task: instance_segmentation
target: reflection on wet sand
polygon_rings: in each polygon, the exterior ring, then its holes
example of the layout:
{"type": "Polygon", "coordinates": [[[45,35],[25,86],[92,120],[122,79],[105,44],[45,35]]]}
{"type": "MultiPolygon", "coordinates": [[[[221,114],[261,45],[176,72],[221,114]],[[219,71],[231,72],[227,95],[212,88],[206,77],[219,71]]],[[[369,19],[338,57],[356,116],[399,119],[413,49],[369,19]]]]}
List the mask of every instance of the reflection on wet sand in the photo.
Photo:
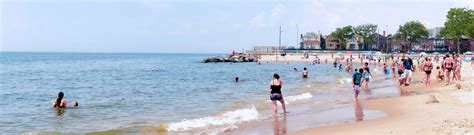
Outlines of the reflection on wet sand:
{"type": "Polygon", "coordinates": [[[363,111],[363,109],[360,103],[359,102],[355,102],[354,105],[355,116],[355,120],[356,122],[361,121],[362,121],[364,116],[363,111]]]}
{"type": "Polygon", "coordinates": [[[282,134],[282,135],[287,133],[287,121],[286,114],[284,114],[282,119],[283,120],[279,121],[279,118],[277,114],[274,114],[273,117],[274,117],[273,126],[273,131],[274,135],[278,135],[282,134]]]}

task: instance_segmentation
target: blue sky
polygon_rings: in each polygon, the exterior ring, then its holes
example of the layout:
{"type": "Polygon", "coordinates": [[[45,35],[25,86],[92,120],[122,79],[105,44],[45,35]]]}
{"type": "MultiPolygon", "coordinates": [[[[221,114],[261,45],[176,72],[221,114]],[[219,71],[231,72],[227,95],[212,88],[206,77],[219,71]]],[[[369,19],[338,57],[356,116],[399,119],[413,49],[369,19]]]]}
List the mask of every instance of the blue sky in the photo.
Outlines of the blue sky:
{"type": "Polygon", "coordinates": [[[252,46],[263,45],[278,45],[278,28],[282,25],[282,45],[296,45],[296,25],[298,25],[300,33],[313,31],[328,34],[338,27],[370,23],[378,24],[381,32],[386,29],[391,33],[395,33],[399,25],[411,20],[419,20],[429,28],[443,26],[447,11],[453,7],[474,7],[474,1],[470,0],[392,0],[388,1],[372,0],[304,0],[300,1],[290,0],[262,0],[258,1],[244,0],[205,0],[201,1],[191,0],[105,0],[101,1],[87,0],[0,0],[1,23],[0,28],[1,51],[66,52],[155,52],[178,53],[227,53],[233,50],[251,49],[252,46]]]}

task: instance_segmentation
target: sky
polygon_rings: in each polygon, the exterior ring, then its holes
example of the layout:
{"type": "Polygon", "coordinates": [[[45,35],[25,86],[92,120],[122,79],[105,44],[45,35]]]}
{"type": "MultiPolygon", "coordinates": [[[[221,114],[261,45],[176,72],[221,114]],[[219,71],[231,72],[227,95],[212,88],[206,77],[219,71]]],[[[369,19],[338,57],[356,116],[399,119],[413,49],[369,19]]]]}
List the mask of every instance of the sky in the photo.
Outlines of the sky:
{"type": "Polygon", "coordinates": [[[105,52],[172,53],[228,53],[234,50],[238,51],[252,49],[253,46],[278,46],[279,26],[282,26],[282,46],[295,46],[297,42],[297,33],[320,32],[325,35],[329,34],[337,28],[349,25],[357,25],[370,23],[377,24],[380,32],[386,30],[390,33],[395,33],[400,25],[408,21],[417,20],[423,23],[427,28],[442,27],[446,19],[447,10],[454,7],[463,7],[474,8],[474,0],[336,0],[200,0],[98,0],[0,0],[0,51],[41,52],[105,52]]]}

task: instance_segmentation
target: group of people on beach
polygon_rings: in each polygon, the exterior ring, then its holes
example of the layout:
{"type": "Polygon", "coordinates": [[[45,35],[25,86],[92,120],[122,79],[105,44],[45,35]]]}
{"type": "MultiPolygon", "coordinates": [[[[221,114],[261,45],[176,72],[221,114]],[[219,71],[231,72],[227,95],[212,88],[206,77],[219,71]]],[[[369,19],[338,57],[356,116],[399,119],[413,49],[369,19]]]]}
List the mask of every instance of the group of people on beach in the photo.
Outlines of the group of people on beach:
{"type": "MultiPolygon", "coordinates": [[[[398,71],[398,81],[400,86],[404,85],[406,86],[410,85],[410,82],[413,74],[417,69],[424,72],[424,77],[422,81],[425,87],[429,86],[431,81],[431,74],[435,67],[431,57],[427,56],[423,56],[416,58],[416,64],[419,66],[415,66],[413,61],[411,57],[402,55],[400,60],[400,58],[394,59],[392,56],[392,72],[398,71]]],[[[457,54],[451,54],[453,55],[446,54],[439,62],[439,57],[435,55],[435,62],[439,64],[436,68],[436,80],[445,80],[445,85],[449,85],[453,81],[457,81],[456,87],[460,87],[459,81],[461,80],[460,75],[461,77],[461,70],[462,58],[457,54]],[[452,74],[452,79],[451,77],[452,74]]]]}
{"type": "MultiPolygon", "coordinates": [[[[352,75],[352,89],[354,101],[358,101],[358,97],[362,87],[369,88],[369,83],[372,77],[369,66],[371,62],[380,66],[383,62],[383,74],[389,75],[392,71],[393,77],[397,77],[399,86],[406,86],[410,85],[414,72],[418,69],[424,72],[423,82],[425,87],[429,86],[432,78],[430,77],[435,66],[434,65],[431,57],[427,56],[413,57],[414,59],[408,55],[406,57],[404,54],[400,56],[382,57],[381,56],[375,57],[371,56],[359,55],[362,67],[358,69],[353,70],[353,59],[352,54],[348,59],[336,57],[334,60],[333,67],[341,70],[343,69],[342,64],[340,61],[345,59],[346,63],[345,71],[349,72],[354,71],[352,75]],[[391,71],[389,68],[388,61],[392,60],[391,71]]],[[[456,87],[460,88],[459,80],[460,82],[462,58],[457,54],[451,54],[453,55],[446,54],[440,62],[438,56],[434,57],[436,62],[441,66],[436,66],[437,79],[446,81],[445,85],[449,85],[451,81],[451,75],[453,80],[457,81],[456,87]]],[[[277,112],[276,101],[281,101],[284,112],[286,112],[283,97],[281,94],[281,86],[282,82],[279,78],[278,74],[274,74],[274,80],[270,83],[271,94],[270,98],[272,101],[274,111],[277,112]]],[[[302,78],[308,78],[308,72],[305,66],[302,72],[302,78]]],[[[293,71],[298,72],[296,66],[293,71]]],[[[327,59],[324,60],[327,64],[327,59]]]]}

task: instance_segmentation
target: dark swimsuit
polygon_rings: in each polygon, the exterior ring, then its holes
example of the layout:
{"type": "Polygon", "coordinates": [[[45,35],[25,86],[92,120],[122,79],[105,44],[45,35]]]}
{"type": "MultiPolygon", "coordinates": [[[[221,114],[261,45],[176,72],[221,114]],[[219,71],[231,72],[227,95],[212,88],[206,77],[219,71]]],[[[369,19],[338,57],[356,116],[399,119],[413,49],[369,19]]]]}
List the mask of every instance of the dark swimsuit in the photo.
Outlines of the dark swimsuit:
{"type": "Polygon", "coordinates": [[[447,71],[450,72],[451,72],[452,68],[453,67],[449,67],[445,69],[449,70],[447,71]]]}
{"type": "Polygon", "coordinates": [[[271,85],[271,90],[270,99],[273,101],[279,100],[279,101],[283,99],[283,97],[281,93],[281,85],[271,85]]]}
{"type": "MultiPolygon", "coordinates": [[[[431,70],[425,70],[424,72],[427,74],[431,74],[431,70]]],[[[432,68],[432,65],[428,66],[432,68]]]]}

